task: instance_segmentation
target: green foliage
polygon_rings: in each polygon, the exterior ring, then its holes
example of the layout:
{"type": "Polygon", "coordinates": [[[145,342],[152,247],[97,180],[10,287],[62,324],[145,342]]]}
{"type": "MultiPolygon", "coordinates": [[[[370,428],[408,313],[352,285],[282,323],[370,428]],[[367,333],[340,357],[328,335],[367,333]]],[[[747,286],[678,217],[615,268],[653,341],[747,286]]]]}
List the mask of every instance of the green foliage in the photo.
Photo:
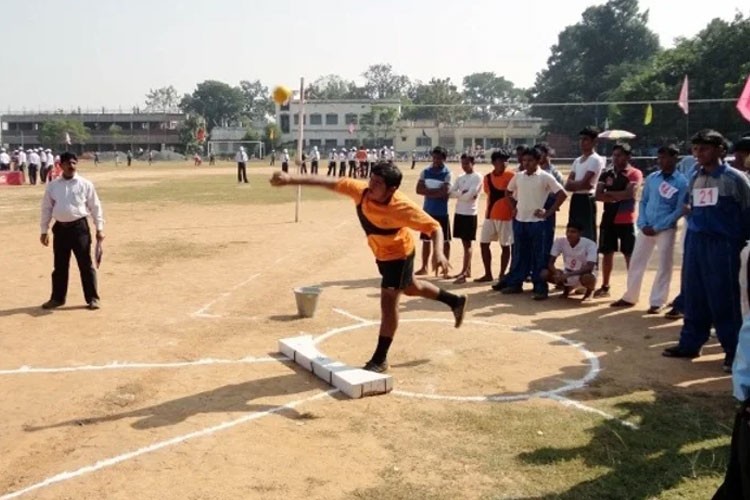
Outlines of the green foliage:
{"type": "Polygon", "coordinates": [[[383,106],[372,106],[371,112],[361,115],[359,124],[361,133],[369,144],[376,145],[382,144],[384,140],[392,140],[399,131],[397,124],[399,119],[399,114],[397,109],[393,107],[383,106]]]}
{"type": "Polygon", "coordinates": [[[241,88],[231,86],[223,82],[212,80],[208,80],[198,84],[196,90],[191,94],[185,94],[179,106],[184,112],[198,114],[204,118],[209,130],[216,126],[224,126],[233,121],[238,121],[246,109],[246,96],[241,88]]]}
{"type": "Polygon", "coordinates": [[[184,153],[188,155],[202,151],[203,147],[202,144],[197,141],[197,133],[200,128],[205,126],[205,120],[201,116],[193,114],[194,115],[188,115],[185,121],[181,123],[180,127],[178,130],[179,141],[184,153]]]}
{"type": "Polygon", "coordinates": [[[411,83],[407,76],[394,74],[391,64],[378,64],[370,66],[363,74],[366,81],[364,88],[367,97],[374,99],[402,98],[407,95],[411,83]]]}
{"type": "Polygon", "coordinates": [[[501,76],[497,76],[494,72],[481,72],[465,76],[463,80],[463,98],[465,103],[474,104],[471,117],[487,121],[518,114],[526,100],[523,90],[515,87],[513,83],[501,76]]]}
{"type": "Polygon", "coordinates": [[[240,82],[240,88],[244,101],[242,110],[242,114],[246,117],[253,123],[267,123],[268,117],[273,115],[275,111],[275,107],[270,95],[269,89],[258,80],[252,81],[244,80],[240,82]]]}
{"type": "MultiPolygon", "coordinates": [[[[643,65],[659,51],[658,37],[647,26],[648,12],[640,12],[637,0],[609,0],[606,4],[587,8],[583,13],[581,22],[564,29],[559,35],[558,43],[553,46],[547,67],[538,74],[534,87],[530,91],[531,102],[567,102],[607,100],[633,65],[643,65]]],[[[549,131],[566,133],[596,121],[603,122],[605,111],[590,107],[540,107],[533,110],[536,116],[550,119],[549,131]]]]}
{"type": "Polygon", "coordinates": [[[419,105],[442,104],[463,104],[464,100],[456,85],[451,82],[450,78],[442,79],[432,78],[428,84],[418,84],[413,93],[412,103],[406,106],[403,113],[405,118],[416,120],[433,120],[437,123],[452,123],[469,118],[471,114],[471,106],[457,107],[423,107],[419,105]]]}
{"type": "Polygon", "coordinates": [[[82,122],[75,120],[58,119],[60,120],[51,120],[43,123],[39,132],[39,137],[41,144],[48,146],[57,148],[66,144],[66,133],[70,135],[72,144],[85,144],[90,138],[90,134],[82,122]]]}
{"type": "MultiPolygon", "coordinates": [[[[750,46],[750,19],[739,14],[730,22],[714,19],[699,33],[691,39],[680,39],[674,48],[662,52],[626,77],[611,93],[613,99],[620,101],[657,100],[676,100],[686,74],[690,79],[690,99],[715,98],[735,98],[740,94],[746,78],[750,71],[750,52],[737,48],[750,46]]],[[[686,130],[686,120],[682,110],[671,103],[663,105],[654,105],[654,118],[650,127],[643,124],[645,106],[625,106],[613,107],[610,111],[611,123],[628,125],[632,131],[640,136],[646,135],[659,140],[682,140],[691,132],[686,130]]],[[[701,128],[715,128],[730,136],[738,136],[749,127],[736,110],[734,102],[716,104],[691,104],[689,120],[692,132],[701,128]]]]}
{"type": "Polygon", "coordinates": [[[306,99],[334,100],[339,99],[356,99],[367,98],[367,93],[365,88],[357,86],[355,82],[346,80],[335,74],[328,74],[317,79],[305,89],[305,93],[306,99]]]}
{"type": "Polygon", "coordinates": [[[265,144],[266,150],[270,152],[273,149],[278,149],[281,144],[281,131],[279,127],[275,124],[272,123],[267,125],[264,130],[263,139],[265,144]]]}
{"type": "Polygon", "coordinates": [[[151,112],[155,112],[170,113],[178,111],[180,99],[177,91],[174,86],[170,85],[171,86],[154,89],[150,89],[146,96],[146,111],[151,112]]]}

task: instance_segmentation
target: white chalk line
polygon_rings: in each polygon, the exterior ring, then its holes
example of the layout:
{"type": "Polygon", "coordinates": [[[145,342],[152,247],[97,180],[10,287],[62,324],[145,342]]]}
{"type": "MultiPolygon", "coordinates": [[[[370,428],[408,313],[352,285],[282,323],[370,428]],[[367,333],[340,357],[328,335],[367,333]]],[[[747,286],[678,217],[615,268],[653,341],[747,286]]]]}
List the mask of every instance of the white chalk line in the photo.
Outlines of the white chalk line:
{"type": "Polygon", "coordinates": [[[228,291],[221,293],[218,297],[207,303],[199,309],[190,315],[194,317],[216,317],[216,315],[212,315],[208,312],[210,308],[220,301],[230,296],[233,292],[249,283],[259,277],[263,273],[255,273],[242,282],[231,287],[228,291]]]}
{"type": "Polygon", "coordinates": [[[339,308],[333,308],[333,311],[356,321],[360,323],[369,323],[367,324],[374,322],[371,320],[365,319],[339,308]]]}
{"type": "Polygon", "coordinates": [[[8,500],[22,496],[30,492],[94,472],[149,453],[228,429],[244,423],[252,421],[287,410],[292,409],[305,403],[329,397],[338,391],[338,389],[332,389],[323,393],[295,401],[264,411],[254,413],[204,429],[158,442],[142,448],[99,461],[92,465],[86,466],[73,471],[66,471],[17,491],[0,496],[0,500],[8,500]]]}
{"type": "MultiPolygon", "coordinates": [[[[487,321],[477,320],[467,320],[463,323],[506,328],[522,334],[529,333],[543,336],[565,344],[576,349],[584,355],[589,366],[589,370],[581,379],[569,380],[561,387],[553,390],[509,395],[492,395],[458,396],[422,393],[398,390],[393,390],[392,394],[397,396],[421,399],[463,402],[507,402],[522,401],[537,398],[547,398],[558,402],[566,406],[587,412],[597,414],[609,420],[613,420],[629,428],[637,430],[638,426],[630,422],[625,421],[603,411],[562,396],[561,394],[584,388],[590,382],[594,380],[601,370],[599,358],[585,347],[580,342],[547,332],[523,327],[512,327],[487,321]]],[[[369,326],[379,325],[379,321],[367,320],[352,314],[342,309],[333,309],[338,313],[360,321],[356,324],[333,329],[313,339],[313,344],[318,344],[337,334],[342,333],[369,326]]],[[[453,323],[453,320],[437,318],[414,319],[401,319],[402,323],[417,322],[453,323]]]]}
{"type": "Polygon", "coordinates": [[[238,359],[228,359],[206,358],[192,361],[151,363],[141,362],[126,362],[114,361],[106,364],[59,367],[34,367],[26,365],[13,369],[0,369],[0,375],[34,374],[41,373],[61,373],[129,369],[178,368],[196,366],[252,364],[274,362],[288,362],[288,358],[282,355],[274,355],[265,357],[255,357],[249,356],[238,359]]]}

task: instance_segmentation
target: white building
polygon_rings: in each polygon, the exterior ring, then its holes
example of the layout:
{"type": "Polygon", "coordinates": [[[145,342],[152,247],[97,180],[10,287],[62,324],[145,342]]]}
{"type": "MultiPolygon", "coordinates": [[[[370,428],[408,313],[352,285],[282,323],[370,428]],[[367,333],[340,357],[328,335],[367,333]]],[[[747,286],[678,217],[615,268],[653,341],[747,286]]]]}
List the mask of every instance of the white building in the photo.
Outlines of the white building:
{"type": "MultiPolygon", "coordinates": [[[[394,108],[399,115],[402,106],[398,99],[382,100],[375,101],[367,99],[350,99],[348,100],[311,100],[305,102],[303,121],[304,125],[304,145],[305,149],[315,146],[323,150],[328,150],[332,148],[355,147],[368,142],[360,127],[361,116],[372,112],[373,107],[380,108],[394,108]]],[[[276,121],[281,133],[281,141],[285,143],[296,141],[299,127],[299,100],[292,100],[285,106],[276,105],[276,121]]],[[[390,139],[378,142],[388,145],[394,144],[395,132],[390,139]]]]}

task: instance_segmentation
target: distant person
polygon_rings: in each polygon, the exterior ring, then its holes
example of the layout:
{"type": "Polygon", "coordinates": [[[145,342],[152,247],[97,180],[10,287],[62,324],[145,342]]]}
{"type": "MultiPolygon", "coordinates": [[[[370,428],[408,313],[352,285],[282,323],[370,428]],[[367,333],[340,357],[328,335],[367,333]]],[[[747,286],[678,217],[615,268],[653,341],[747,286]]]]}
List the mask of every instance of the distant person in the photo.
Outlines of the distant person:
{"type": "Polygon", "coordinates": [[[357,178],[357,171],[356,152],[356,148],[352,147],[347,155],[347,159],[349,167],[348,176],[353,178],[357,178]]]}
{"type": "Polygon", "coordinates": [[[235,161],[237,164],[237,183],[248,183],[246,169],[246,165],[248,160],[248,156],[243,146],[240,147],[235,156],[235,161]]]}
{"type": "Polygon", "coordinates": [[[411,155],[411,167],[412,171],[415,167],[416,165],[416,150],[412,150],[411,155]]]}
{"type": "Polygon", "coordinates": [[[605,159],[596,153],[595,147],[599,132],[596,127],[587,127],[579,132],[579,143],[582,155],[574,160],[571,171],[565,184],[565,190],[573,193],[570,200],[569,221],[578,221],[583,228],[582,236],[597,242],[597,212],[595,196],[597,185],[605,164],[605,159]]]}
{"type": "Polygon", "coordinates": [[[474,157],[464,154],[461,158],[461,165],[464,173],[458,177],[450,192],[450,196],[457,199],[454,218],[453,231],[453,236],[462,241],[464,252],[462,269],[455,278],[454,284],[463,284],[471,276],[472,246],[475,241],[478,223],[477,211],[478,199],[482,189],[482,176],[474,171],[474,157]]]}
{"type": "Polygon", "coordinates": [[[28,152],[28,160],[29,164],[28,168],[29,172],[29,180],[31,185],[36,185],[37,181],[37,174],[40,164],[40,157],[36,149],[33,150],[29,149],[28,152]]]}
{"type": "Polygon", "coordinates": [[[341,148],[339,152],[339,177],[346,177],[347,157],[347,152],[346,148],[341,148]]]}
{"type": "MultiPolygon", "coordinates": [[[[417,194],[424,196],[423,210],[436,220],[442,228],[443,253],[449,260],[450,256],[450,248],[451,232],[448,209],[449,194],[452,183],[451,172],[445,164],[447,157],[447,151],[439,146],[432,150],[432,164],[421,172],[416,190],[417,194]]],[[[424,232],[420,237],[422,241],[422,265],[415,275],[427,275],[428,267],[430,260],[432,238],[424,232]]]]}
{"type": "Polygon", "coordinates": [[[128,150],[126,154],[126,156],[127,166],[131,166],[133,157],[132,151],[130,150],[128,150]]]}
{"type": "Polygon", "coordinates": [[[313,175],[318,175],[319,167],[321,156],[317,146],[313,146],[313,150],[311,153],[311,168],[310,173],[313,175]]]}
{"type": "Polygon", "coordinates": [[[214,152],[213,151],[209,153],[209,166],[215,166],[216,162],[216,160],[214,152]]]}
{"type": "MultiPolygon", "coordinates": [[[[491,160],[494,169],[483,177],[483,189],[486,196],[486,209],[480,239],[481,256],[485,273],[474,281],[481,282],[493,282],[491,242],[498,242],[501,249],[498,283],[502,282],[508,269],[511,256],[511,248],[514,242],[513,233],[513,206],[507,189],[510,182],[516,174],[506,166],[510,155],[503,148],[492,152],[491,160]]],[[[499,290],[497,284],[494,289],[499,290]]]]}
{"type": "Polygon", "coordinates": [[[733,146],[734,160],[732,166],[738,170],[750,175],[750,136],[746,136],[737,141],[733,146]]]}
{"type": "Polygon", "coordinates": [[[197,152],[193,155],[194,165],[195,166],[201,166],[202,164],[202,159],[201,155],[197,152]]]}
{"type": "Polygon", "coordinates": [[[328,165],[327,176],[336,176],[336,168],[337,164],[336,162],[337,156],[335,148],[330,150],[328,154],[328,158],[329,162],[328,165]]]}
{"type": "Polygon", "coordinates": [[[116,167],[118,167],[120,162],[119,153],[120,152],[116,151],[114,153],[114,162],[116,167]]]}
{"type": "Polygon", "coordinates": [[[39,148],[40,162],[39,177],[42,184],[46,184],[47,179],[48,161],[47,154],[44,148],[39,148]]]}
{"type": "Polygon", "coordinates": [[[358,166],[358,174],[360,178],[367,178],[369,169],[368,164],[367,152],[365,151],[364,146],[360,146],[357,151],[355,156],[358,166]]]}
{"type": "Polygon", "coordinates": [[[18,152],[16,161],[17,163],[17,167],[21,172],[25,173],[26,168],[27,164],[27,156],[24,150],[21,148],[18,152]]]}
{"type": "Polygon", "coordinates": [[[270,156],[270,166],[274,166],[275,165],[276,157],[276,151],[274,150],[272,150],[270,156]]]}
{"type": "Polygon", "coordinates": [[[284,172],[288,172],[289,168],[289,164],[290,158],[287,149],[283,149],[282,156],[281,155],[282,163],[282,171],[284,172]]]}
{"type": "Polygon", "coordinates": [[[11,170],[11,156],[7,153],[5,148],[0,148],[0,170],[7,171],[11,170]]]}
{"type": "Polygon", "coordinates": [[[596,191],[596,200],[601,201],[604,205],[600,228],[599,250],[602,255],[602,286],[594,294],[595,298],[610,296],[610,279],[614,264],[614,254],[619,251],[624,257],[626,269],[630,267],[630,260],[635,244],[636,196],[643,179],[641,171],[630,164],[631,154],[631,147],[627,143],[614,145],[612,152],[612,167],[601,174],[596,191]]]}
{"type": "Polygon", "coordinates": [[[301,161],[299,171],[299,173],[303,174],[307,174],[307,167],[306,162],[307,156],[306,154],[303,150],[301,153],[301,161]]]}
{"type": "Polygon", "coordinates": [[[54,270],[52,274],[52,291],[51,298],[41,306],[45,309],[53,309],[65,305],[68,289],[69,267],[71,252],[76,257],[82,281],[84,297],[89,309],[95,310],[100,308],[100,300],[97,290],[96,271],[91,260],[91,236],[88,220],[89,215],[95,223],[97,243],[104,240],[104,223],[102,207],[93,184],[77,174],[77,157],[74,153],[66,152],[61,155],[62,176],[48,184],[42,201],[41,218],[41,243],[45,246],[49,245],[49,224],[54,219],[53,232],[54,270]]]}
{"type": "MultiPolygon", "coordinates": [[[[99,166],[100,162],[100,159],[99,152],[95,152],[94,155],[94,164],[95,166],[99,166]]],[[[149,159],[149,163],[150,165],[150,161],[149,159]]]]}

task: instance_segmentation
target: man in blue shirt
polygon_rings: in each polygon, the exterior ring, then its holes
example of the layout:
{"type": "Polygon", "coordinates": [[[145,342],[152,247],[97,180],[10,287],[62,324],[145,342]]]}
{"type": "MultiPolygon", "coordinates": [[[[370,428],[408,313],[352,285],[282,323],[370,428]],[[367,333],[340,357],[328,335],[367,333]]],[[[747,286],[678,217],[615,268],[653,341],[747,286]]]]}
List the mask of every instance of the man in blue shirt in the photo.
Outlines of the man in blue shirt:
{"type": "Polygon", "coordinates": [[[611,304],[612,307],[631,307],[637,303],[645,271],[654,248],[658,248],[658,270],[651,290],[649,314],[657,314],[667,302],[673,269],[673,259],[677,221],[683,214],[684,202],[688,186],[688,179],[676,170],[678,148],[673,145],[659,147],[658,154],[659,170],[649,175],[646,179],[640,204],[637,222],[638,230],[627,276],[627,290],[621,299],[611,304]]]}
{"type": "MultiPolygon", "coordinates": [[[[423,209],[440,224],[443,232],[443,249],[446,259],[450,259],[450,245],[451,235],[448,208],[448,203],[451,186],[451,171],[446,167],[447,151],[439,146],[432,150],[432,164],[421,172],[416,190],[417,194],[425,197],[423,209]]],[[[429,235],[421,234],[422,246],[422,266],[414,275],[427,275],[431,252],[431,239],[429,235]]]]}
{"type": "Polygon", "coordinates": [[[692,144],[697,145],[696,154],[700,167],[690,181],[687,199],[689,209],[682,277],[685,306],[685,318],[678,345],[665,349],[662,354],[667,357],[690,358],[698,357],[704,343],[708,340],[711,327],[715,328],[717,336],[725,353],[724,370],[730,372],[734,360],[741,323],[739,281],[740,251],[750,236],[750,181],[745,174],[721,162],[721,149],[724,139],[722,135],[712,130],[703,130],[693,137],[692,144]]]}

